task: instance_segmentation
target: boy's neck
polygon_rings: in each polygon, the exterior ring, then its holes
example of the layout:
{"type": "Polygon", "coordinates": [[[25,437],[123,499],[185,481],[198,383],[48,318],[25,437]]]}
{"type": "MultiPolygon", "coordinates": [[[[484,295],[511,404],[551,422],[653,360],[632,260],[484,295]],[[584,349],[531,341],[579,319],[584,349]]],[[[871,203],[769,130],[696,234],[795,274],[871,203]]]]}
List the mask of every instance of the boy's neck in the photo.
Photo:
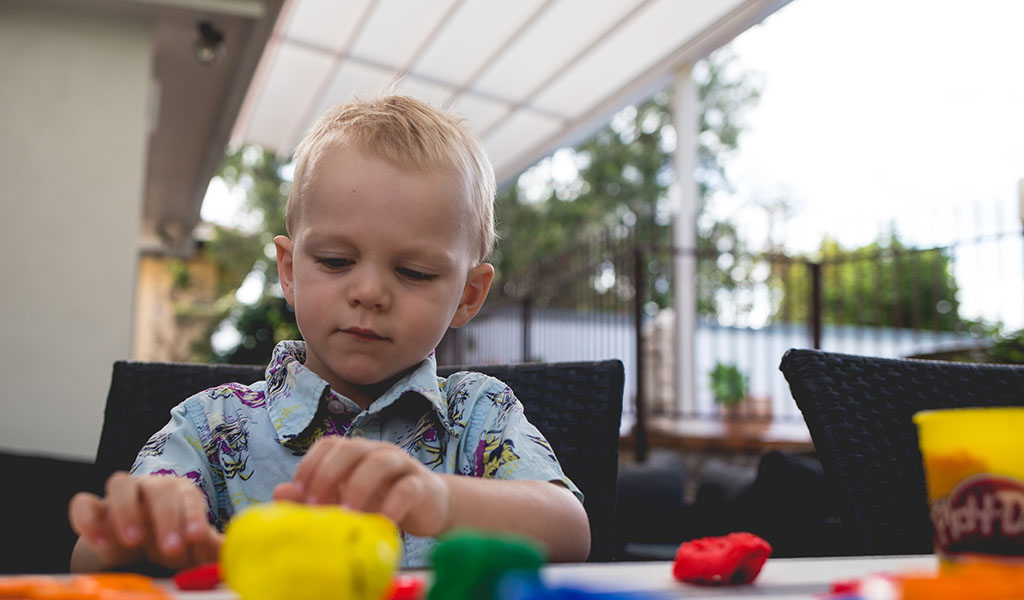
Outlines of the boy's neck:
{"type": "Polygon", "coordinates": [[[351,386],[348,393],[340,392],[347,396],[363,410],[367,410],[372,403],[383,395],[397,380],[397,378],[387,380],[373,384],[362,386],[351,386]]]}
{"type": "Polygon", "coordinates": [[[398,381],[417,368],[420,363],[418,363],[403,371],[402,371],[391,377],[376,383],[365,385],[345,384],[344,389],[340,389],[331,383],[332,390],[347,397],[355,403],[363,410],[367,410],[372,403],[382,396],[398,381]]]}

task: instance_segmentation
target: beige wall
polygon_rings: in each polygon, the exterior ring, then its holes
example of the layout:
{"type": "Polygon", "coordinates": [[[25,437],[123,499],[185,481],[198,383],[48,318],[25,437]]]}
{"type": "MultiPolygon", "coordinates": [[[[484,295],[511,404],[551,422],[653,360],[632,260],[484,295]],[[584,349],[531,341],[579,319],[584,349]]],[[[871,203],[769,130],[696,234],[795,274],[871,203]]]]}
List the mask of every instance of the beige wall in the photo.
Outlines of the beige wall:
{"type": "Polygon", "coordinates": [[[145,19],[55,6],[36,0],[6,0],[0,3],[0,203],[5,221],[0,241],[0,321],[3,333],[0,366],[0,450],[92,459],[96,451],[112,361],[131,356],[133,298],[149,112],[152,24],[145,19]]]}

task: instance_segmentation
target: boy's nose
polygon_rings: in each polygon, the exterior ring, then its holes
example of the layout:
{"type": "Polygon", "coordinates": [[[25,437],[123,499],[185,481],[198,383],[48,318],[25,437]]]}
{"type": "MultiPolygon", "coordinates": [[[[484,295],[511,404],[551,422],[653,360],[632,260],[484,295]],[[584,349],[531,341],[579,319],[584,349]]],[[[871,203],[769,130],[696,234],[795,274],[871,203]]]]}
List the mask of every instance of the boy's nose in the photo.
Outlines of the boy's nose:
{"type": "Polygon", "coordinates": [[[359,269],[351,275],[354,275],[348,290],[348,301],[351,307],[359,306],[375,310],[385,310],[390,303],[389,294],[382,276],[373,269],[359,269]]]}

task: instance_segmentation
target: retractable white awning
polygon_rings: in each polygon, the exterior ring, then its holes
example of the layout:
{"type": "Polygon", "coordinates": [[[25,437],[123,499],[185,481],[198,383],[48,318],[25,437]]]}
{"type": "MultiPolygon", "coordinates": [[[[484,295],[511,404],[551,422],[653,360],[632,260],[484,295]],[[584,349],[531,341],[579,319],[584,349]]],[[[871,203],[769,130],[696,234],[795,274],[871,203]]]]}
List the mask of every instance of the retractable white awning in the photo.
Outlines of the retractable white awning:
{"type": "Polygon", "coordinates": [[[290,154],[310,123],[329,106],[355,95],[371,95],[389,89],[418,97],[463,115],[486,146],[500,181],[506,181],[559,146],[579,142],[606,122],[612,113],[666,85],[678,67],[696,61],[785,4],[785,0],[289,0],[282,11],[248,92],[232,136],[235,142],[257,143],[284,155],[290,154]]]}

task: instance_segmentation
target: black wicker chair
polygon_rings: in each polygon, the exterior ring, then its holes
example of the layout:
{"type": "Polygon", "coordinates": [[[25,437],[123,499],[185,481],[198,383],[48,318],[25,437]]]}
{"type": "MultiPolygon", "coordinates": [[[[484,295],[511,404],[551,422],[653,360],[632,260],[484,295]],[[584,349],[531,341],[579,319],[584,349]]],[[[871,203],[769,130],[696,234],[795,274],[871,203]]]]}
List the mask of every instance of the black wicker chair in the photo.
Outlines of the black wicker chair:
{"type": "Polygon", "coordinates": [[[932,552],[932,538],[922,463],[916,428],[910,417],[919,410],[964,407],[1024,405],[1024,367],[855,356],[811,350],[790,350],[783,356],[780,367],[806,422],[826,476],[834,488],[842,520],[859,554],[907,554],[932,552]]]}
{"type": "MultiPolygon", "coordinates": [[[[590,561],[608,561],[613,559],[617,468],[624,377],[622,363],[616,360],[594,362],[548,363],[470,367],[449,367],[438,369],[442,376],[461,370],[475,370],[494,376],[508,384],[522,402],[527,417],[547,438],[553,447],[565,472],[583,491],[592,533],[590,561]]],[[[96,463],[98,476],[105,479],[111,472],[130,468],[138,451],[148,438],[168,421],[170,409],[192,394],[215,385],[233,381],[248,383],[263,379],[265,368],[257,366],[214,365],[120,361],[115,363],[96,463]]]]}

